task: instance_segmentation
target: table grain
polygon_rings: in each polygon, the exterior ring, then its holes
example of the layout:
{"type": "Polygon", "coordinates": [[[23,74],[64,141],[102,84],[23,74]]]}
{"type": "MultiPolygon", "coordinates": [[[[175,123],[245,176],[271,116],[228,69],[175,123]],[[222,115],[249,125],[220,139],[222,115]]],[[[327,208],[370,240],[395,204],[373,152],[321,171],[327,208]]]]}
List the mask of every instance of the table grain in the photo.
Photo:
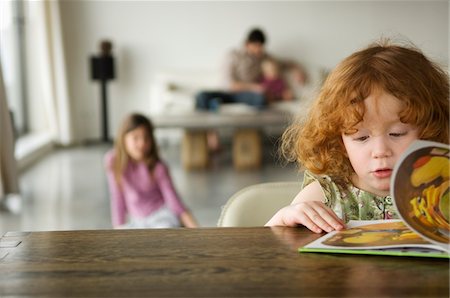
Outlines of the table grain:
{"type": "Polygon", "coordinates": [[[0,239],[0,296],[93,297],[278,297],[449,297],[449,260],[426,258],[298,253],[296,249],[320,237],[303,228],[269,227],[251,228],[148,229],[136,230],[97,230],[7,233],[0,239]],[[10,243],[3,247],[1,243],[10,243]]]}

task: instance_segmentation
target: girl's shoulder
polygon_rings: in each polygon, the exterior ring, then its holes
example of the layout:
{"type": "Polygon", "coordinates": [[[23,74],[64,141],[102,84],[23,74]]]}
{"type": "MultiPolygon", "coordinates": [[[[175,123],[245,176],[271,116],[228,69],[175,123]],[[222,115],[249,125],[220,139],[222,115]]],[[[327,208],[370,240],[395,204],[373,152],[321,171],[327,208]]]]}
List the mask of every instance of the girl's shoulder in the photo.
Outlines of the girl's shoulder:
{"type": "Polygon", "coordinates": [[[116,153],[114,149],[112,149],[105,153],[104,158],[104,163],[106,167],[106,168],[111,169],[113,165],[115,159],[116,153]]]}
{"type": "Polygon", "coordinates": [[[305,171],[304,176],[303,187],[308,185],[315,181],[319,183],[324,192],[325,196],[329,199],[334,198],[341,199],[345,199],[351,197],[355,200],[359,200],[362,198],[368,198],[366,197],[375,198],[384,198],[359,188],[351,183],[341,184],[335,182],[331,177],[324,175],[322,176],[313,174],[309,171],[305,171]]]}
{"type": "Polygon", "coordinates": [[[302,189],[303,188],[310,184],[314,182],[318,182],[323,191],[327,201],[331,199],[329,198],[335,197],[335,194],[340,192],[339,186],[331,179],[331,177],[325,175],[321,176],[320,175],[316,175],[306,170],[304,173],[303,185],[302,189]]]}
{"type": "Polygon", "coordinates": [[[154,167],[154,172],[156,175],[167,174],[168,172],[168,167],[166,163],[161,159],[157,161],[154,167]]]}
{"type": "Polygon", "coordinates": [[[326,186],[334,184],[331,178],[328,176],[322,175],[324,176],[318,175],[316,175],[307,170],[306,169],[304,173],[303,184],[303,188],[308,185],[315,181],[319,182],[323,187],[326,186]]]}

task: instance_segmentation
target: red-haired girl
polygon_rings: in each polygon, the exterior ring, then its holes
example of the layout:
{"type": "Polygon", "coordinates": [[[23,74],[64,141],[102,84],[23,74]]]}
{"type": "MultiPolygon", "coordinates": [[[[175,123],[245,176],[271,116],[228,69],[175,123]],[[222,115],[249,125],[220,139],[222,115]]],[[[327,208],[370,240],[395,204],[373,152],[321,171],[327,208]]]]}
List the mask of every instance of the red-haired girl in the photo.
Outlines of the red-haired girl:
{"type": "Polygon", "coordinates": [[[303,188],[290,205],[281,209],[267,222],[267,226],[290,226],[303,225],[317,233],[343,229],[348,220],[368,220],[398,218],[389,193],[392,170],[399,157],[414,140],[421,139],[449,144],[449,78],[447,73],[423,55],[421,51],[411,46],[398,46],[385,41],[370,46],[349,56],[339,64],[326,80],[306,119],[292,124],[283,135],[282,150],[291,161],[296,161],[305,168],[303,188]]]}

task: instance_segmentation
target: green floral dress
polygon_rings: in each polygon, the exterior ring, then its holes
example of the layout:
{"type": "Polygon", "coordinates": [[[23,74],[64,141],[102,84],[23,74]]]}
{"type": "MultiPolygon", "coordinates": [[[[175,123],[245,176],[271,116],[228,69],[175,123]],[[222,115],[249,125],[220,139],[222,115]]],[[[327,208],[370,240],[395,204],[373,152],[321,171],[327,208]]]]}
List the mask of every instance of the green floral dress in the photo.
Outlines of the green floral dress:
{"type": "Polygon", "coordinates": [[[398,218],[397,212],[390,196],[381,197],[360,189],[350,184],[344,189],[336,184],[327,176],[317,176],[305,170],[303,185],[304,187],[313,182],[318,181],[324,193],[325,197],[324,203],[329,207],[342,219],[346,222],[350,220],[367,220],[390,219],[398,218]]]}

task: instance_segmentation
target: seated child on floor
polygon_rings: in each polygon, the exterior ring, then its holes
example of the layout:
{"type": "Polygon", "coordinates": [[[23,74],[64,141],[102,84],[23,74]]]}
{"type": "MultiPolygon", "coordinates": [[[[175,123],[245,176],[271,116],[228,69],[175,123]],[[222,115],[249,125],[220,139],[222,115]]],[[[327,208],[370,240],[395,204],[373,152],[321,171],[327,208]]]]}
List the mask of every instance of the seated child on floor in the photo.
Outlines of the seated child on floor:
{"type": "Polygon", "coordinates": [[[114,148],[107,153],[105,157],[106,170],[110,192],[112,223],[114,228],[156,228],[197,227],[197,222],[183,203],[178,195],[174,186],[167,166],[159,156],[158,149],[153,132],[153,125],[147,117],[139,114],[132,114],[125,118],[115,142],[114,148]]]}

